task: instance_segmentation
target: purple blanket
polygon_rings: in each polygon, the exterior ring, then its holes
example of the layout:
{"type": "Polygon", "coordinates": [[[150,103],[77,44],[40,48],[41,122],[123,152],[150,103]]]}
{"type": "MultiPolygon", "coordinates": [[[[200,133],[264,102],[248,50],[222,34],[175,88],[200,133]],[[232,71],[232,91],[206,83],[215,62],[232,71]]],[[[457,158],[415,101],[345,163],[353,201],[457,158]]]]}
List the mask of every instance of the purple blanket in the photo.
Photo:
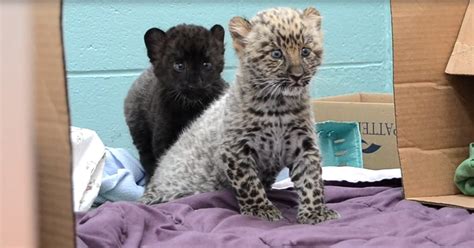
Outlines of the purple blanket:
{"type": "Polygon", "coordinates": [[[447,208],[436,209],[427,207],[415,202],[402,200],[402,188],[376,187],[357,188],[326,186],[326,199],[330,207],[338,211],[342,215],[341,219],[312,226],[297,224],[295,220],[296,212],[296,194],[289,190],[269,191],[269,197],[282,211],[285,219],[277,222],[267,222],[254,217],[243,216],[239,214],[236,201],[230,191],[225,191],[196,195],[168,203],[152,206],[124,202],[108,203],[97,209],[84,214],[76,214],[77,247],[207,247],[385,247],[474,247],[474,215],[463,209],[447,208]]]}

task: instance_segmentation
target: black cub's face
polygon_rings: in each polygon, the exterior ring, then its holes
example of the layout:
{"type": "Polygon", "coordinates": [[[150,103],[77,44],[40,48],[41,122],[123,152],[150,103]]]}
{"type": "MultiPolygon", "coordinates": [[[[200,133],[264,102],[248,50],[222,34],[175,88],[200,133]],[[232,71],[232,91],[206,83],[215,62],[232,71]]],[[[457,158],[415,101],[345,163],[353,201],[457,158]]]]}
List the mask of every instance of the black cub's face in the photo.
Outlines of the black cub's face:
{"type": "Polygon", "coordinates": [[[223,82],[220,75],[223,70],[224,64],[224,29],[219,25],[215,25],[209,30],[199,26],[183,24],[169,29],[166,33],[156,28],[149,29],[145,35],[145,42],[148,52],[148,56],[155,69],[155,74],[163,85],[177,99],[181,97],[187,98],[187,100],[197,101],[208,96],[214,95],[222,90],[223,86],[223,82]]]}

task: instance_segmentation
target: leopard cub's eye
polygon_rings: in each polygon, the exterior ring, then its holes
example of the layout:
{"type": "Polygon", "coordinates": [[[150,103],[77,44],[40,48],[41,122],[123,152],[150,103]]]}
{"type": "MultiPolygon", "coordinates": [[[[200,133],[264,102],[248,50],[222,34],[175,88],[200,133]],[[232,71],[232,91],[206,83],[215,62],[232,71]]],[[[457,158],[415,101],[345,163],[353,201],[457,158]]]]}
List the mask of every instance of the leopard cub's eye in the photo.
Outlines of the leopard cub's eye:
{"type": "Polygon", "coordinates": [[[310,55],[311,51],[309,48],[304,47],[304,48],[301,49],[301,55],[302,57],[306,57],[310,55]]]}
{"type": "Polygon", "coordinates": [[[272,58],[278,59],[282,58],[283,54],[281,50],[280,49],[276,49],[272,51],[271,54],[272,58]]]}

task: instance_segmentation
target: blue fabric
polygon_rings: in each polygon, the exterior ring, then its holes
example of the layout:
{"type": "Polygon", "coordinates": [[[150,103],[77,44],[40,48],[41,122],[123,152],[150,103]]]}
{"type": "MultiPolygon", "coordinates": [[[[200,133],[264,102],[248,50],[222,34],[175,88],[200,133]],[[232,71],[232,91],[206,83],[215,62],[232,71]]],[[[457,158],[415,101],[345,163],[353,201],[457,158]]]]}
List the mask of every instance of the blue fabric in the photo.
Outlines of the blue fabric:
{"type": "Polygon", "coordinates": [[[106,147],[106,156],[102,181],[99,194],[95,201],[96,205],[101,204],[107,201],[137,201],[144,191],[144,187],[146,182],[145,173],[139,161],[130,154],[126,149],[106,147]]]}

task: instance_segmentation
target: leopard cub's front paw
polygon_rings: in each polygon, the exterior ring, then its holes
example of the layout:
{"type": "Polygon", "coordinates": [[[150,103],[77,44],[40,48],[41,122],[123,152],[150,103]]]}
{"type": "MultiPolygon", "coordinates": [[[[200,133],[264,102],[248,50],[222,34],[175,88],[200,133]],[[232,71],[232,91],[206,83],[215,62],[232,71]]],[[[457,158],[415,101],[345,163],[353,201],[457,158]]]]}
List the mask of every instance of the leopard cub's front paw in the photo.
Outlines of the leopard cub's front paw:
{"type": "Polygon", "coordinates": [[[319,210],[310,211],[303,209],[298,210],[297,219],[298,223],[303,224],[317,224],[325,221],[339,219],[340,215],[335,211],[326,207],[323,207],[319,210]]]}
{"type": "Polygon", "coordinates": [[[254,216],[270,221],[276,221],[282,219],[282,215],[280,210],[270,203],[268,203],[269,204],[255,206],[257,205],[247,206],[245,206],[241,207],[241,214],[244,215],[254,216]]]}
{"type": "Polygon", "coordinates": [[[155,198],[153,195],[149,194],[146,194],[145,192],[145,194],[141,196],[138,200],[138,202],[143,204],[150,205],[152,204],[155,198]]]}

